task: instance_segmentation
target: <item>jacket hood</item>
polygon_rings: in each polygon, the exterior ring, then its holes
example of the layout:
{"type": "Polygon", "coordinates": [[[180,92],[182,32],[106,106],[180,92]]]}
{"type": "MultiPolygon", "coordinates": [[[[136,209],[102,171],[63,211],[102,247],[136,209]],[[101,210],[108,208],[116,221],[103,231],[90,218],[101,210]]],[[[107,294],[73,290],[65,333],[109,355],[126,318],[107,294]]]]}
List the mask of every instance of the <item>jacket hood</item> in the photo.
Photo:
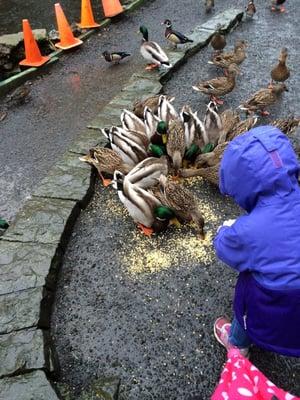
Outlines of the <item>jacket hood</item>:
{"type": "Polygon", "coordinates": [[[264,197],[269,197],[276,196],[285,197],[293,191],[299,190],[298,181],[299,165],[296,156],[288,139],[278,128],[271,126],[260,126],[249,131],[233,140],[227,147],[222,158],[219,175],[219,184],[221,193],[231,196],[242,208],[249,212],[254,208],[258,200],[264,197]]]}

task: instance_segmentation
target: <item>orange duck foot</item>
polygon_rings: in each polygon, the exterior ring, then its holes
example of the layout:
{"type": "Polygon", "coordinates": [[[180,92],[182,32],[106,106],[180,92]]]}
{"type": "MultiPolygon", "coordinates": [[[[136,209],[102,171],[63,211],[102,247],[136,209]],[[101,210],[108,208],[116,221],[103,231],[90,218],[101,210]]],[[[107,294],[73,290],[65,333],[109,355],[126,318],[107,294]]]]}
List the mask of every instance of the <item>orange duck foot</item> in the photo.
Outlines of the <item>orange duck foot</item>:
{"type": "Polygon", "coordinates": [[[177,173],[178,174],[174,175],[171,177],[172,181],[177,182],[177,183],[180,182],[180,175],[177,173]]]}
{"type": "Polygon", "coordinates": [[[137,226],[145,236],[150,237],[151,237],[154,232],[155,231],[151,228],[147,227],[142,224],[137,224],[137,226]]]}
{"type": "Polygon", "coordinates": [[[104,187],[109,187],[107,186],[111,185],[112,181],[113,180],[104,178],[102,174],[100,174],[100,177],[102,181],[102,183],[104,187]]]}
{"type": "Polygon", "coordinates": [[[150,64],[146,66],[145,70],[150,71],[155,69],[159,67],[159,66],[160,65],[156,64],[152,63],[154,64],[150,64]]]}
{"type": "Polygon", "coordinates": [[[217,104],[219,105],[223,105],[224,103],[224,101],[214,96],[211,96],[211,100],[217,104]]]}
{"type": "Polygon", "coordinates": [[[261,116],[268,116],[271,114],[269,112],[265,110],[261,110],[261,116]]]}

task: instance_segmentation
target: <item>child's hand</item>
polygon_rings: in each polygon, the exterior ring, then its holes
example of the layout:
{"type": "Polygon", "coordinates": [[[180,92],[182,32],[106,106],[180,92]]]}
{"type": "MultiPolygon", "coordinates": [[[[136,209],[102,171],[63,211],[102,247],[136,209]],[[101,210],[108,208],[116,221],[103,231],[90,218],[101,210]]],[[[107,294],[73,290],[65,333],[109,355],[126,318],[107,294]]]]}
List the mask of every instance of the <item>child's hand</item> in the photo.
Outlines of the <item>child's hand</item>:
{"type": "Polygon", "coordinates": [[[227,220],[223,222],[223,226],[231,226],[235,223],[236,219],[229,219],[231,220],[227,220]]]}
{"type": "Polygon", "coordinates": [[[218,230],[217,228],[217,234],[221,228],[225,226],[231,227],[229,226],[231,226],[235,223],[236,219],[229,219],[231,220],[227,220],[223,222],[223,225],[219,226],[218,230]]]}

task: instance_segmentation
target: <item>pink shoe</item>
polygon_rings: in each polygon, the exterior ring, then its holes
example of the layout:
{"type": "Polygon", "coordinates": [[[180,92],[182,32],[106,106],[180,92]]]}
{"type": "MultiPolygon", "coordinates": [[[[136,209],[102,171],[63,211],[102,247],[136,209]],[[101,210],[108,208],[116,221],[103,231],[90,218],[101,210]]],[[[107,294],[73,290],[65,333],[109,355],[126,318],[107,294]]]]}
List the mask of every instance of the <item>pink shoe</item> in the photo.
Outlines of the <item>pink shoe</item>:
{"type": "Polygon", "coordinates": [[[249,352],[249,348],[239,348],[235,346],[229,342],[229,337],[231,325],[230,321],[225,317],[220,317],[215,321],[214,326],[214,335],[216,339],[221,345],[225,347],[227,351],[234,349],[239,351],[244,357],[247,357],[249,352]]]}

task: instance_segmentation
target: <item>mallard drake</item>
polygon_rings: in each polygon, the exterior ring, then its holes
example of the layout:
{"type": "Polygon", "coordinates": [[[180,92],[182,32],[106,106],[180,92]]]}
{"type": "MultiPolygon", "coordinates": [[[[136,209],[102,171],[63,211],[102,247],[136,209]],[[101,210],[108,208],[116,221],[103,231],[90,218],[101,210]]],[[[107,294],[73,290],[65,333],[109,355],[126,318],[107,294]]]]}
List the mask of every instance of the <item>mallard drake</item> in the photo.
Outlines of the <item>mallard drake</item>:
{"type": "Polygon", "coordinates": [[[224,143],[227,139],[228,134],[229,134],[234,127],[240,122],[240,117],[238,112],[234,110],[231,109],[227,109],[220,114],[222,128],[222,132],[219,139],[218,144],[220,144],[224,143]]]}
{"type": "Polygon", "coordinates": [[[159,158],[149,157],[139,163],[128,173],[126,177],[131,183],[136,185],[144,189],[147,189],[157,185],[158,182],[161,175],[168,175],[168,161],[166,156],[159,158]]]}
{"type": "Polygon", "coordinates": [[[269,115],[269,112],[265,111],[265,108],[275,103],[279,98],[284,91],[289,91],[285,84],[281,83],[275,85],[271,87],[261,89],[252,95],[249,100],[248,100],[238,107],[242,110],[244,110],[249,113],[253,112],[260,111],[261,115],[265,116],[269,115]]]}
{"type": "Polygon", "coordinates": [[[245,41],[243,40],[238,40],[235,45],[234,50],[234,51],[229,52],[215,55],[212,60],[208,62],[208,63],[224,69],[227,70],[231,64],[241,65],[240,64],[246,59],[246,49],[247,45],[245,41]]]}
{"type": "Polygon", "coordinates": [[[252,19],[254,16],[256,12],[256,7],[253,0],[249,0],[248,4],[245,11],[247,17],[252,19]]]}
{"type": "Polygon", "coordinates": [[[148,31],[145,26],[141,26],[140,31],[143,36],[142,43],[140,49],[141,54],[145,59],[151,63],[146,68],[146,70],[151,70],[163,66],[170,68],[172,67],[169,60],[168,56],[166,54],[162,49],[156,42],[148,40],[148,31]]]}
{"type": "Polygon", "coordinates": [[[205,129],[204,124],[197,116],[197,112],[193,113],[193,112],[189,106],[185,105],[182,109],[180,113],[180,118],[183,124],[184,129],[185,143],[185,148],[186,148],[184,156],[183,165],[186,166],[194,161],[195,158],[200,151],[209,141],[208,136],[205,129]]]}
{"type": "Polygon", "coordinates": [[[171,120],[168,127],[168,138],[166,148],[168,156],[171,158],[174,169],[175,175],[177,175],[178,171],[181,167],[186,148],[185,143],[184,129],[183,125],[181,121],[177,119],[178,120],[171,120]]]}
{"type": "Polygon", "coordinates": [[[148,149],[149,155],[156,157],[160,157],[167,154],[166,146],[168,135],[168,127],[166,122],[164,121],[159,121],[156,128],[155,132],[152,136],[150,140],[150,144],[148,149]]]}
{"type": "MultiPolygon", "coordinates": [[[[133,110],[134,114],[140,118],[144,118],[144,111],[147,106],[153,113],[157,115],[159,102],[162,95],[155,95],[149,97],[144,100],[142,100],[135,102],[133,110]]],[[[165,96],[168,101],[171,102],[175,99],[174,97],[166,96],[165,96]]]]}
{"type": "Polygon", "coordinates": [[[285,2],[285,0],[271,0],[271,11],[279,11],[283,13],[286,11],[284,6],[283,5],[285,2]]]}
{"type": "Polygon", "coordinates": [[[284,133],[288,135],[292,133],[299,125],[300,127],[300,118],[295,118],[292,116],[289,117],[284,119],[277,119],[271,122],[271,125],[275,126],[281,130],[284,133]]]}
{"type": "Polygon", "coordinates": [[[204,226],[204,219],[199,209],[197,200],[193,194],[187,189],[182,185],[169,180],[164,174],[160,178],[159,184],[162,195],[162,203],[170,208],[175,214],[179,220],[189,222],[193,221],[197,226],[201,239],[204,239],[205,235],[203,230],[204,226]]]}
{"type": "Polygon", "coordinates": [[[223,129],[222,122],[222,120],[218,112],[218,109],[216,104],[212,101],[207,105],[207,108],[204,120],[204,125],[208,138],[208,143],[210,143],[214,146],[217,144],[223,129]]]}
{"type": "Polygon", "coordinates": [[[236,64],[231,64],[228,69],[228,76],[224,76],[201,82],[192,88],[197,91],[198,91],[210,96],[212,101],[218,104],[223,104],[224,102],[217,97],[223,96],[229,93],[234,89],[236,81],[236,75],[240,72],[236,64]]]}
{"type": "Polygon", "coordinates": [[[234,126],[231,130],[227,136],[227,140],[231,140],[236,137],[248,131],[253,128],[256,124],[258,119],[258,116],[256,115],[252,115],[250,116],[244,120],[241,121],[234,126]]]}
{"type": "Polygon", "coordinates": [[[146,127],[143,121],[132,112],[128,110],[124,109],[120,117],[123,128],[129,130],[129,131],[140,132],[146,135],[147,134],[146,129],[146,127]]]}
{"type": "Polygon", "coordinates": [[[146,130],[147,135],[150,141],[151,141],[151,137],[155,134],[157,127],[157,126],[160,121],[160,119],[147,107],[145,107],[144,112],[144,122],[146,130]]]}
{"type": "Polygon", "coordinates": [[[206,13],[210,13],[213,9],[215,5],[214,0],[206,0],[204,1],[205,5],[205,9],[206,13]]]}
{"type": "Polygon", "coordinates": [[[126,174],[131,170],[132,166],[126,164],[118,153],[113,150],[108,148],[97,147],[95,148],[91,148],[88,155],[79,158],[80,160],[88,163],[94,166],[97,170],[102,180],[103,186],[107,186],[110,185],[111,181],[110,179],[105,179],[102,174],[102,172],[109,173],[107,174],[113,175],[115,170],[118,170],[125,174],[126,174]]]}
{"type": "Polygon", "coordinates": [[[271,74],[272,81],[271,83],[272,85],[274,81],[277,82],[283,82],[287,80],[290,76],[290,71],[286,64],[286,62],[288,55],[288,51],[285,47],[281,49],[278,61],[278,64],[272,69],[271,74]]]}
{"type": "Polygon", "coordinates": [[[139,132],[133,132],[117,127],[112,127],[109,129],[102,129],[102,132],[109,141],[110,147],[121,156],[122,160],[127,164],[133,167],[148,156],[147,152],[148,142],[146,148],[141,142],[143,138],[139,132]]]}
{"type": "Polygon", "coordinates": [[[121,60],[122,60],[125,58],[130,56],[131,54],[124,52],[112,52],[104,51],[102,54],[102,55],[105,60],[106,61],[113,64],[119,64],[121,60]]]}
{"type": "Polygon", "coordinates": [[[164,121],[159,121],[157,125],[154,133],[151,137],[150,141],[152,144],[161,145],[166,145],[168,138],[168,126],[166,122],[164,121]]]}
{"type": "Polygon", "coordinates": [[[166,19],[162,24],[162,25],[166,25],[165,34],[165,38],[171,43],[172,43],[175,48],[176,48],[178,44],[192,43],[193,41],[181,33],[172,29],[172,22],[168,19],[166,19]]]}
{"type": "Polygon", "coordinates": [[[221,24],[218,24],[216,33],[212,36],[212,38],[210,42],[210,44],[212,47],[217,53],[218,55],[221,51],[222,52],[226,45],[227,44],[225,36],[221,34],[221,30],[222,26],[221,24]]]}
{"type": "Polygon", "coordinates": [[[213,151],[203,154],[199,154],[196,159],[195,162],[195,167],[197,168],[181,169],[179,172],[180,177],[184,177],[185,178],[197,176],[202,175],[199,173],[199,169],[204,168],[213,167],[219,164],[223,156],[225,150],[229,142],[228,141],[216,146],[213,150],[213,151]]]}
{"type": "Polygon", "coordinates": [[[159,100],[158,109],[158,115],[159,119],[168,123],[172,120],[175,120],[179,118],[178,114],[176,110],[169,100],[168,100],[166,96],[161,96],[159,100]]]}
{"type": "Polygon", "coordinates": [[[115,135],[126,138],[128,141],[138,145],[146,150],[149,144],[149,140],[147,136],[147,135],[142,132],[138,131],[133,131],[125,129],[120,127],[112,126],[111,128],[107,128],[101,129],[101,131],[106,138],[111,142],[111,138],[115,135]]]}
{"type": "Polygon", "coordinates": [[[155,232],[160,232],[164,230],[168,227],[170,219],[174,218],[174,212],[167,207],[162,205],[160,201],[151,193],[135,184],[131,183],[130,180],[119,171],[115,171],[114,175],[113,186],[117,191],[119,198],[137,225],[145,235],[150,236],[155,232]]]}
{"type": "Polygon", "coordinates": [[[188,149],[194,144],[200,147],[202,147],[209,143],[209,139],[203,122],[197,117],[197,112],[193,112],[191,108],[187,105],[184,105],[180,113],[180,118],[183,124],[184,128],[185,141],[186,149],[188,149]]]}
{"type": "Polygon", "coordinates": [[[196,161],[200,161],[195,164],[198,168],[194,168],[184,169],[180,170],[180,176],[184,178],[194,177],[196,176],[200,176],[214,185],[218,186],[219,182],[219,172],[221,160],[223,156],[225,150],[229,142],[224,142],[216,147],[212,153],[202,154],[198,156],[196,161]],[[205,160],[197,160],[199,159],[205,156],[205,160]]]}

